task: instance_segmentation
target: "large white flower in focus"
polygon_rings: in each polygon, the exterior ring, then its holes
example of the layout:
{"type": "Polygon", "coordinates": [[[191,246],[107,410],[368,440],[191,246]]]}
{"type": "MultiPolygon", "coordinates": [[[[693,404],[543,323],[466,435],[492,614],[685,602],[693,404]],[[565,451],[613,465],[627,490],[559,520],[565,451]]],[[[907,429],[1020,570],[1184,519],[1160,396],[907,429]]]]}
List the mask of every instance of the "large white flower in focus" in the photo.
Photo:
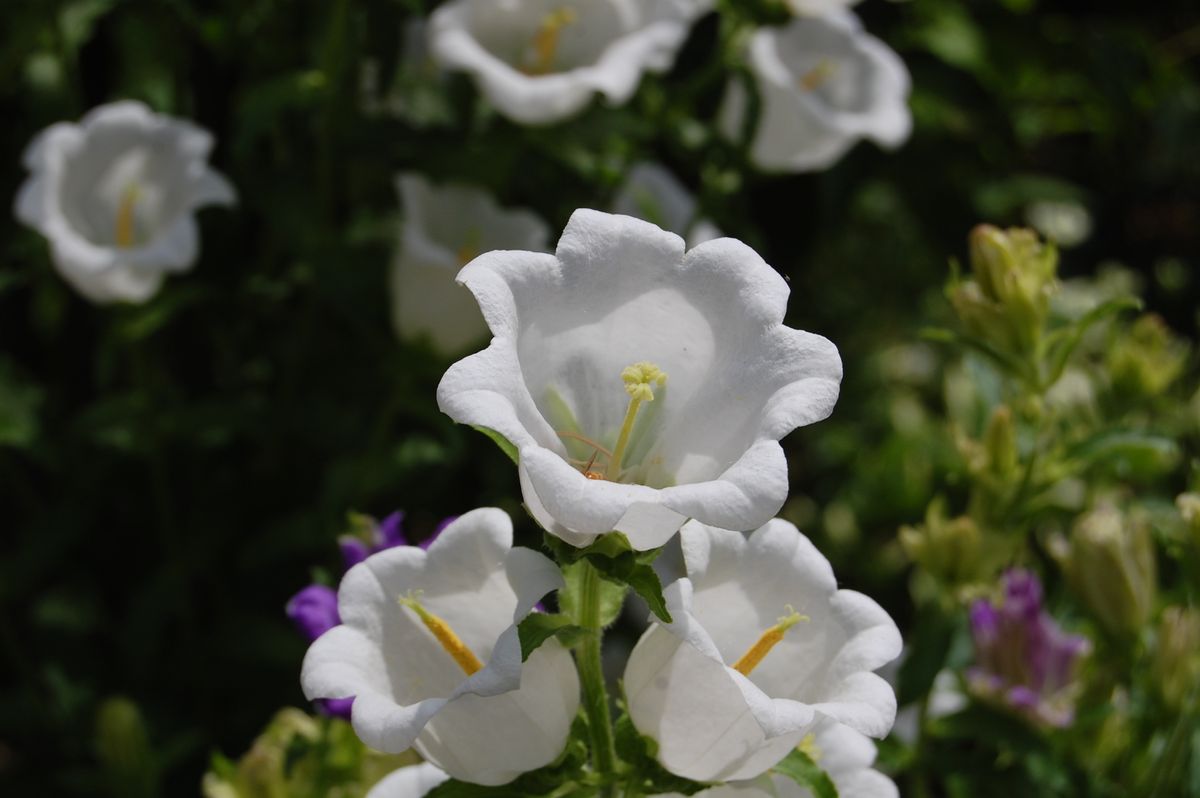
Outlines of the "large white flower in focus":
{"type": "Polygon", "coordinates": [[[673,624],[653,623],[632,651],[623,678],[631,718],[640,732],[658,741],[658,759],[671,772],[699,781],[747,780],[765,772],[813,733],[832,721],[876,738],[886,735],[895,719],[896,703],[891,686],[872,671],[898,656],[902,647],[898,628],[884,610],[864,594],[838,589],[830,564],[792,524],[775,519],[746,538],[743,534],[689,523],[680,535],[689,577],[670,584],[665,593],[673,624]]]}
{"type": "Polygon", "coordinates": [[[826,418],[836,401],[842,368],[837,350],[826,338],[782,325],[789,291],[784,280],[744,243],[726,238],[706,242],[685,253],[681,238],[637,219],[578,209],[569,221],[554,255],[525,252],[488,252],[464,268],[458,279],[473,292],[494,335],[490,347],[451,366],[438,388],[439,407],[456,421],[493,431],[516,448],[525,504],[544,529],[579,547],[610,530],[624,533],[638,550],[660,547],[690,517],[728,528],[753,528],[769,520],[787,497],[787,467],[779,440],[794,428],[826,418]]]}
{"type": "Polygon", "coordinates": [[[672,173],[660,164],[641,161],[630,168],[614,199],[612,212],[642,219],[683,237],[689,248],[722,236],[721,232],[708,218],[696,218],[697,203],[695,198],[672,173]]]}
{"type": "Polygon", "coordinates": [[[24,163],[31,174],[21,188],[15,203],[16,218],[43,234],[51,244],[52,259],[62,276],[85,297],[94,302],[144,302],[157,292],[166,274],[190,269],[198,254],[199,236],[194,214],[201,205],[235,203],[236,195],[229,183],[206,163],[213,144],[212,135],[189,122],[155,113],[139,102],[123,101],[97,107],[77,123],[58,123],[41,132],[26,149],[24,163]]]}
{"type": "Polygon", "coordinates": [[[543,124],[562,120],[582,110],[597,92],[617,106],[631,99],[644,73],[668,70],[694,19],[712,4],[706,0],[451,0],[433,12],[430,30],[432,53],[441,66],[470,72],[483,92],[501,113],[522,124],[543,124]]]}
{"type": "MultiPolygon", "coordinates": [[[[900,58],[882,42],[864,31],[857,17],[848,11],[817,17],[798,17],[784,27],[762,28],[752,36],[746,56],[761,95],[761,111],[750,153],[754,162],[764,169],[799,172],[828,168],[861,139],[868,138],[887,148],[899,146],[911,134],[912,120],[907,104],[911,78],[900,58]]],[[[746,89],[735,81],[729,86],[720,121],[725,134],[735,140],[740,136],[748,106],[746,89]]]]}
{"type": "Polygon", "coordinates": [[[392,754],[414,747],[425,758],[459,780],[488,785],[503,784],[524,772],[546,765],[561,753],[579,704],[579,681],[571,655],[554,640],[542,645],[523,663],[515,624],[527,615],[542,596],[562,585],[561,573],[551,561],[531,549],[511,547],[512,521],[499,509],[487,508],[469,512],[447,526],[427,551],[409,546],[386,549],[351,568],[337,592],[342,623],[315,640],[304,659],[301,680],[307,698],[354,698],[351,721],[359,737],[370,747],[392,754]]]}
{"type": "Polygon", "coordinates": [[[486,339],[488,330],[474,298],[455,281],[459,270],[483,251],[517,249],[543,251],[548,249],[549,227],[530,210],[501,208],[492,196],[475,187],[454,184],[435,186],[417,174],[401,174],[395,179],[404,214],[399,243],[392,265],[390,280],[393,323],[400,338],[413,341],[427,336],[438,351],[448,355],[460,355],[469,347],[486,339]]]}

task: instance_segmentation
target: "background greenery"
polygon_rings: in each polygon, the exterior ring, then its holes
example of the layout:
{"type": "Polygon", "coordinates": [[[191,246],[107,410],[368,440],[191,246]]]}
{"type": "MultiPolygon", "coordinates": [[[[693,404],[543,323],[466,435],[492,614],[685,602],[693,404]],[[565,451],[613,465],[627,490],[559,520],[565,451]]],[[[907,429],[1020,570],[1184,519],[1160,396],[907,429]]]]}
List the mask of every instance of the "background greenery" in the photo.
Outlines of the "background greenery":
{"type": "MultiPolygon", "coordinates": [[[[337,568],[335,539],[350,509],[379,515],[404,507],[418,539],[444,516],[489,503],[509,508],[534,546],[538,537],[519,509],[516,474],[493,444],[438,414],[433,391],[445,364],[424,347],[397,344],[388,320],[386,273],[398,217],[391,176],[403,169],[485,185],[508,204],[532,207],[558,231],[576,206],[606,207],[629,162],[661,159],[694,188],[717,225],[754,246],[792,281],[789,324],[828,335],[842,350],[847,375],[834,419],[790,437],[793,497],[786,511],[830,554],[842,583],[878,597],[912,640],[917,627],[895,530],[922,517],[949,460],[945,440],[897,436],[894,378],[901,346],[950,316],[941,294],[948,257],[964,255],[966,233],[976,222],[1019,223],[1033,199],[1072,199],[1089,209],[1095,232],[1081,246],[1063,251],[1063,273],[1082,276],[1113,260],[1140,274],[1147,303],[1184,336],[1195,337],[1200,227],[1200,16],[1190,0],[1149,3],[1024,0],[868,0],[859,7],[867,28],[900,52],[913,75],[914,138],[896,154],[861,145],[831,171],[807,176],[760,176],[710,132],[722,89],[716,19],[701,21],[671,74],[648,81],[625,109],[594,107],[578,119],[550,128],[520,129],[487,110],[463,77],[439,78],[419,58],[404,61],[404,23],[432,3],[395,0],[5,0],[0,17],[0,197],[14,197],[24,175],[19,153],[40,129],[112,99],[139,98],[161,111],[191,118],[217,135],[214,163],[240,190],[237,209],[204,211],[202,260],[144,307],[97,308],[76,297],[50,267],[44,240],[0,215],[0,794],[80,797],[114,791],[96,731],[99,708],[111,695],[129,696],[143,714],[158,776],[146,794],[193,795],[213,750],[239,754],[281,705],[303,706],[297,673],[304,648],[281,609],[316,567],[337,568]]],[[[943,793],[937,762],[918,762],[900,782],[943,793]]],[[[1070,794],[1053,773],[1032,786],[1041,794],[1070,794]]],[[[997,750],[981,743],[983,771],[997,750]]],[[[1170,477],[1184,490],[1187,468],[1170,477]]]]}

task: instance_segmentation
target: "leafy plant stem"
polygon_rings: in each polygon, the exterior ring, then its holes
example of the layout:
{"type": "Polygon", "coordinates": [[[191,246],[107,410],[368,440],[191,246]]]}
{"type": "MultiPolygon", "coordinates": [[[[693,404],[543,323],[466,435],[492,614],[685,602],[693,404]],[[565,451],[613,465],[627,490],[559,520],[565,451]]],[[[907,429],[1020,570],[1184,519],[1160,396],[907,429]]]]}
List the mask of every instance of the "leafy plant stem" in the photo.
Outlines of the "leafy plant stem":
{"type": "Polygon", "coordinates": [[[601,653],[603,630],[601,619],[601,577],[599,571],[585,559],[583,563],[583,575],[580,602],[580,621],[586,633],[576,655],[583,691],[583,700],[591,741],[593,767],[603,782],[600,795],[613,796],[612,784],[616,766],[614,738],[608,697],[602,667],[601,653]]]}

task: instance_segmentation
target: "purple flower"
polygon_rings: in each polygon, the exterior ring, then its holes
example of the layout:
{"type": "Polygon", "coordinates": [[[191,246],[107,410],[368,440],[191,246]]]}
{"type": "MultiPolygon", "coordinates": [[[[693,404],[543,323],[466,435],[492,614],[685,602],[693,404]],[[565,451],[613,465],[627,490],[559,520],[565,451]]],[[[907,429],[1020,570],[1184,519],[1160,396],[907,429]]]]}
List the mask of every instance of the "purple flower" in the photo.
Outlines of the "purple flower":
{"type": "Polygon", "coordinates": [[[1014,568],[1003,576],[1004,597],[998,605],[984,599],[977,601],[970,607],[970,621],[977,663],[968,673],[968,684],[976,695],[998,702],[1039,723],[1055,727],[1065,727],[1074,720],[1075,674],[1080,658],[1090,650],[1088,638],[1065,633],[1042,608],[1042,586],[1035,574],[1014,568]]]}
{"type": "Polygon", "coordinates": [[[285,612],[301,633],[311,642],[341,622],[337,606],[337,593],[331,588],[325,585],[313,584],[306,587],[293,596],[286,605],[285,612]]]}

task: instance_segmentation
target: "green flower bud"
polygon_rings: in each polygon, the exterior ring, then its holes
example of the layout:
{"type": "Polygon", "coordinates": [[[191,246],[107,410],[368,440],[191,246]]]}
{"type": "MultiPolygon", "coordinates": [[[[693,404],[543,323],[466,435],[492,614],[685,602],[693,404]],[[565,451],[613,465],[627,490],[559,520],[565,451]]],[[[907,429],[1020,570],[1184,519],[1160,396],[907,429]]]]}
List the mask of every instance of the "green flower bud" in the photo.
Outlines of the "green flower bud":
{"type": "Polygon", "coordinates": [[[1175,710],[1180,710],[1200,680],[1200,611],[1190,608],[1171,606],[1164,611],[1158,629],[1153,664],[1153,679],[1165,704],[1175,710]]]}
{"type": "Polygon", "coordinates": [[[101,704],[96,717],[96,753],[103,769],[112,794],[124,798],[157,795],[157,771],[142,715],[136,704],[127,698],[113,697],[101,704]]]}
{"type": "Polygon", "coordinates": [[[1060,548],[1057,554],[1072,590],[1109,632],[1119,636],[1135,636],[1149,620],[1156,597],[1156,565],[1154,547],[1148,527],[1125,516],[1113,506],[1104,504],[1079,518],[1072,529],[1069,544],[1060,548]]]}
{"type": "Polygon", "coordinates": [[[1184,368],[1188,354],[1188,345],[1174,335],[1158,315],[1146,314],[1137,319],[1125,335],[1121,336],[1109,350],[1107,360],[1113,392],[1132,398],[1148,398],[1160,395],[1178,378],[1184,368]]]}
{"type": "Polygon", "coordinates": [[[1185,492],[1176,498],[1176,506],[1188,528],[1193,546],[1200,549],[1200,494],[1192,492],[1185,492]]]}
{"type": "Polygon", "coordinates": [[[941,587],[950,591],[958,597],[970,594],[972,590],[982,584],[988,583],[1005,561],[1007,548],[1000,539],[981,530],[972,518],[963,515],[949,520],[945,515],[943,501],[936,499],[928,506],[924,524],[916,526],[904,526],[899,533],[900,544],[907,556],[933,578],[941,587]]]}
{"type": "Polygon", "coordinates": [[[1014,228],[1005,231],[989,225],[979,225],[971,232],[969,243],[973,280],[957,282],[949,288],[949,298],[964,325],[973,334],[1008,350],[1022,353],[1032,351],[1041,335],[1049,310],[1050,297],[1056,288],[1057,252],[1053,246],[1041,242],[1032,230],[1014,228]]]}

